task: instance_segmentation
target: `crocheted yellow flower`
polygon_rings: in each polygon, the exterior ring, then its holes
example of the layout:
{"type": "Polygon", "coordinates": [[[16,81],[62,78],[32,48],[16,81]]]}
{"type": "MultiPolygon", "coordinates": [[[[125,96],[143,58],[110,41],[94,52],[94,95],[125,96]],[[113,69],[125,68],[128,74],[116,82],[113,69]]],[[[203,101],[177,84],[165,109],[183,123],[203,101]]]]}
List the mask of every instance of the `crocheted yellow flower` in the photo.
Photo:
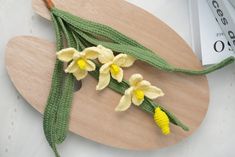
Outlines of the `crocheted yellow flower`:
{"type": "Polygon", "coordinates": [[[124,54],[120,54],[116,56],[115,57],[112,51],[112,50],[106,48],[100,45],[96,48],[99,48],[101,53],[98,58],[99,62],[103,64],[100,69],[99,81],[97,86],[96,87],[97,90],[101,90],[108,86],[111,77],[116,80],[119,82],[122,82],[123,78],[123,70],[122,68],[126,67],[130,67],[134,62],[136,60],[132,57],[128,55],[124,54]],[[111,76],[110,75],[111,73],[111,76]]]}
{"type": "Polygon", "coordinates": [[[161,89],[151,85],[151,83],[143,79],[142,75],[138,74],[135,74],[131,76],[129,80],[130,86],[125,92],[124,96],[121,98],[119,103],[115,110],[118,111],[124,111],[128,109],[131,105],[131,103],[132,103],[137,106],[141,105],[143,103],[145,96],[151,99],[155,99],[161,96],[164,96],[164,94],[161,89]]]}
{"type": "Polygon", "coordinates": [[[65,62],[70,62],[70,63],[65,71],[67,73],[71,73],[75,76],[77,80],[80,80],[86,77],[89,71],[93,71],[96,69],[96,65],[90,60],[94,60],[98,58],[99,54],[99,49],[96,47],[85,48],[82,52],[78,52],[76,49],[72,48],[69,48],[63,49],[57,53],[57,58],[62,61],[65,62]]]}
{"type": "Polygon", "coordinates": [[[166,135],[170,134],[170,129],[169,124],[170,122],[168,117],[165,112],[164,112],[158,107],[155,109],[154,120],[156,123],[161,129],[163,134],[166,135]]]}

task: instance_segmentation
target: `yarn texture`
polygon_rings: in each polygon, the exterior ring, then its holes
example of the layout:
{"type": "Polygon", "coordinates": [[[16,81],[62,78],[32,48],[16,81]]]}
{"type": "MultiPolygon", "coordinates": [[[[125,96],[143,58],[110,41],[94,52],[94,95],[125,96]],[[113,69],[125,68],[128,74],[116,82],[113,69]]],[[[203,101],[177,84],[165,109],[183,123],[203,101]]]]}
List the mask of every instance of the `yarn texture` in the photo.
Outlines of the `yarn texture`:
{"type": "Polygon", "coordinates": [[[165,112],[164,112],[158,107],[155,109],[154,120],[156,123],[161,129],[163,134],[166,135],[170,134],[169,119],[165,112]]]}
{"type": "MultiPolygon", "coordinates": [[[[192,75],[204,75],[224,67],[225,66],[234,62],[234,57],[230,57],[217,64],[202,70],[192,70],[175,67],[169,63],[152,51],[130,38],[115,30],[108,26],[83,19],[70,14],[54,7],[54,4],[49,0],[44,0],[50,10],[56,36],[56,47],[58,58],[56,61],[52,78],[50,91],[44,112],[43,123],[44,134],[56,157],[60,156],[57,150],[57,145],[62,143],[66,138],[68,130],[71,107],[73,96],[74,85],[76,80],[84,79],[87,74],[89,74],[99,81],[97,88],[99,90],[108,87],[118,93],[125,96],[129,94],[129,93],[136,98],[133,103],[144,111],[154,116],[154,120],[164,134],[166,135],[170,133],[170,123],[179,127],[186,131],[190,129],[172,113],[159,104],[153,102],[153,98],[140,88],[132,91],[129,89],[137,86],[134,79],[127,81],[117,76],[122,71],[121,67],[127,67],[132,65],[133,59],[142,61],[160,70],[168,72],[177,72],[192,75]],[[127,60],[126,65],[116,64],[113,57],[111,61],[109,75],[110,79],[107,80],[107,75],[103,77],[101,67],[108,62],[90,62],[90,57],[82,58],[81,55],[87,48],[96,47],[100,45],[117,53],[125,55],[127,60]],[[71,54],[76,52],[80,58],[71,58],[71,54]],[[70,64],[64,74],[64,62],[70,64]],[[86,71],[83,75],[77,74],[78,69],[86,71]]],[[[125,99],[128,105],[119,104],[116,110],[125,110],[130,107],[131,102],[129,100],[125,99]]],[[[162,90],[158,89],[159,96],[163,96],[162,90]]],[[[93,57],[93,61],[97,57],[93,57]]]]}

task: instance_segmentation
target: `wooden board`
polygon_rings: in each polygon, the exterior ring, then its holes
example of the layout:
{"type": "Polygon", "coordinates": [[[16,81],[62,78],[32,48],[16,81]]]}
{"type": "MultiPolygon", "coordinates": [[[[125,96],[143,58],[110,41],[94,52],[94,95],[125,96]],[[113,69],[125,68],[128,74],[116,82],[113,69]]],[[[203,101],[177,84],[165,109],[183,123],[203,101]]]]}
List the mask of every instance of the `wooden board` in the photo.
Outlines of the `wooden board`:
{"type": "MultiPolygon", "coordinates": [[[[160,132],[159,128],[155,125],[151,116],[133,106],[126,112],[122,113],[115,113],[114,109],[122,96],[108,89],[101,92],[94,91],[97,81],[90,76],[83,80],[83,85],[80,91],[75,93],[70,123],[70,130],[75,133],[92,140],[103,144],[115,147],[132,150],[145,150],[161,148],[175,144],[192,134],[200,125],[208,109],[209,93],[207,80],[205,76],[188,76],[181,74],[166,73],[153,68],[146,64],[138,61],[133,67],[125,71],[126,80],[132,74],[138,72],[145,76],[145,79],[150,81],[162,89],[166,93],[165,97],[156,100],[172,112],[189,126],[191,130],[186,132],[171,124],[172,134],[168,136],[163,136],[160,132]]],[[[54,0],[57,7],[82,17],[109,25],[127,35],[133,38],[149,48],[153,50],[172,64],[181,67],[196,69],[202,69],[201,64],[187,44],[171,29],[165,24],[158,19],[143,10],[132,5],[122,0],[91,0],[54,0]]],[[[44,109],[47,98],[49,92],[51,76],[55,60],[55,53],[54,44],[44,40],[26,36],[24,37],[17,37],[13,39],[8,43],[6,51],[6,65],[10,78],[17,89],[28,102],[37,110],[42,113],[44,109]]],[[[33,0],[33,6],[37,12],[44,17],[49,18],[46,8],[41,0],[33,0]]]]}

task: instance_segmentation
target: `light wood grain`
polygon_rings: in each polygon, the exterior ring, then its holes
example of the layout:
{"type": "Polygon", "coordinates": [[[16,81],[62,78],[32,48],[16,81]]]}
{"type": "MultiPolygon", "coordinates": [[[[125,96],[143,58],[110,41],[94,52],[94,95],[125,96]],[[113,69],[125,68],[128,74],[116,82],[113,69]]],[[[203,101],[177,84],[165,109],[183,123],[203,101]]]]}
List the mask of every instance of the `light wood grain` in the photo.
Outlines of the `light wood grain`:
{"type": "MultiPolygon", "coordinates": [[[[164,90],[166,96],[157,100],[176,115],[190,127],[190,132],[184,132],[179,128],[172,125],[172,134],[169,136],[163,136],[160,132],[159,128],[155,126],[151,116],[134,107],[124,113],[117,113],[113,111],[121,96],[108,89],[99,93],[95,91],[97,81],[90,77],[83,80],[83,86],[81,90],[75,94],[71,116],[70,127],[71,131],[94,141],[115,147],[134,150],[143,150],[160,148],[175,144],[190,135],[197,129],[204,118],[207,111],[209,98],[208,84],[205,76],[188,76],[181,74],[175,74],[162,72],[153,68],[142,62],[137,62],[133,67],[125,71],[126,80],[132,74],[137,72],[143,74],[145,78],[164,90]]],[[[178,66],[189,68],[200,69],[201,67],[200,63],[185,42],[172,30],[166,25],[148,13],[124,1],[118,0],[112,0],[112,2],[105,0],[94,0],[92,1],[78,0],[57,1],[54,2],[58,7],[71,12],[79,16],[109,25],[135,39],[156,52],[171,63],[178,66]]],[[[8,43],[6,57],[6,66],[10,77],[17,89],[30,104],[42,113],[49,91],[51,75],[55,59],[55,55],[54,44],[32,37],[17,37],[8,43]]],[[[35,0],[33,6],[39,14],[45,17],[49,17],[44,5],[41,1],[35,0]]]]}

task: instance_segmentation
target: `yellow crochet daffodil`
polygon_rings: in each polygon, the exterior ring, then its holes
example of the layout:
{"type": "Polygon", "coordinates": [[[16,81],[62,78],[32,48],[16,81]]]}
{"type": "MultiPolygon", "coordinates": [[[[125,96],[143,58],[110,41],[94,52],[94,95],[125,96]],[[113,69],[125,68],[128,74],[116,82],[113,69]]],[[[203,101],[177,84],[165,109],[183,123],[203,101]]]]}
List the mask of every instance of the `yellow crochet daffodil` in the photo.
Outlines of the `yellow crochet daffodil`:
{"type": "Polygon", "coordinates": [[[116,111],[124,111],[128,109],[131,105],[131,103],[132,103],[137,106],[141,105],[143,103],[145,96],[149,98],[150,99],[155,99],[161,96],[164,96],[164,94],[161,89],[151,85],[151,83],[143,79],[142,75],[138,74],[135,74],[131,76],[129,80],[130,86],[125,92],[124,96],[121,99],[118,105],[115,110],[116,111]]]}
{"type": "Polygon", "coordinates": [[[96,85],[96,90],[101,90],[108,86],[112,75],[113,80],[114,79],[118,81],[118,82],[122,82],[123,78],[123,69],[121,69],[125,67],[129,67],[134,64],[135,59],[132,57],[128,55],[124,54],[119,54],[116,56],[115,57],[112,51],[112,50],[106,48],[100,45],[96,48],[99,48],[100,50],[100,54],[98,58],[99,62],[103,64],[100,69],[99,81],[97,87],[96,85]],[[111,76],[109,75],[111,74],[111,76]]]}
{"type": "Polygon", "coordinates": [[[67,62],[71,62],[65,70],[66,73],[71,73],[75,76],[77,80],[80,80],[86,77],[89,71],[93,71],[96,69],[96,65],[90,60],[94,60],[97,59],[100,53],[99,52],[100,50],[96,47],[91,47],[84,49],[82,52],[78,52],[77,50],[73,48],[68,48],[60,50],[62,51],[57,52],[57,57],[60,61],[67,62]]]}
{"type": "Polygon", "coordinates": [[[155,109],[154,120],[159,127],[160,127],[163,134],[166,135],[170,134],[170,129],[169,124],[170,122],[168,117],[165,112],[164,112],[159,108],[161,107],[158,107],[155,109]]]}

